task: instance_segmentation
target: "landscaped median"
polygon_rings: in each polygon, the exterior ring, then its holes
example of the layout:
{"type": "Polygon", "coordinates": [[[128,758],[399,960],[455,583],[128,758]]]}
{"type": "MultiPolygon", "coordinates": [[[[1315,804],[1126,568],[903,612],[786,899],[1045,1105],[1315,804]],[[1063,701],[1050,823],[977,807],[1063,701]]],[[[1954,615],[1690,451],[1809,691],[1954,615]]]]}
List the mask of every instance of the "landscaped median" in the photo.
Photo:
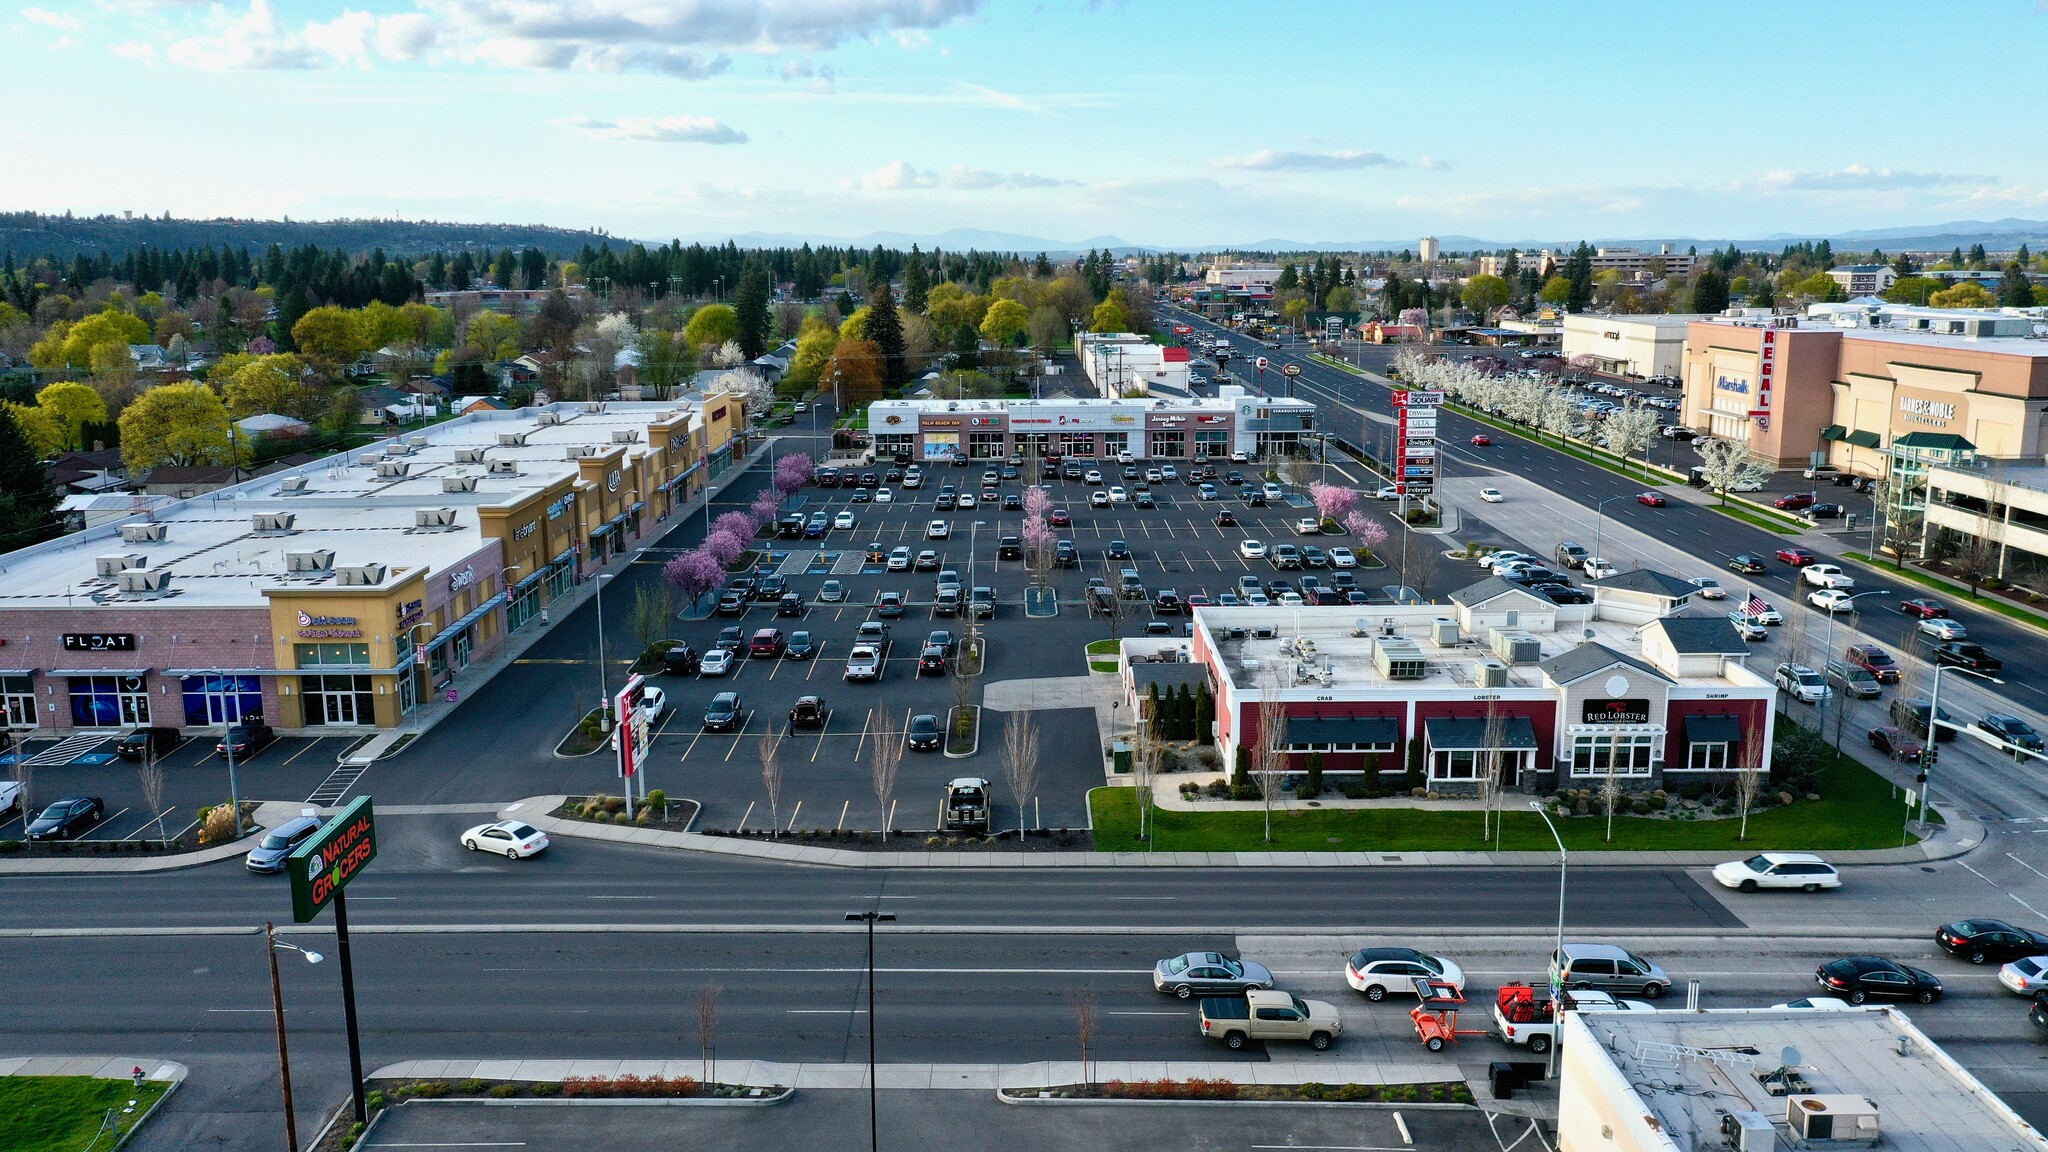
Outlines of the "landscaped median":
{"type": "MultiPolygon", "coordinates": [[[[1265,839],[1266,815],[1262,805],[1237,803],[1211,811],[1153,808],[1149,814],[1151,843],[1137,839],[1139,811],[1135,789],[1103,786],[1089,793],[1096,851],[1377,852],[1466,851],[1555,852],[1555,842],[1540,816],[1526,807],[1532,796],[1513,792],[1502,801],[1498,842],[1483,836],[1484,813],[1476,808],[1441,806],[1425,798],[1383,799],[1358,807],[1303,807],[1301,801],[1277,802],[1271,816],[1273,840],[1265,839]]],[[[1909,814],[1902,793],[1872,770],[1845,756],[1826,761],[1817,776],[1816,798],[1779,804],[1775,785],[1765,785],[1747,820],[1746,837],[1738,814],[1724,813],[1720,806],[1691,808],[1673,801],[1659,814],[1634,814],[1629,796],[1616,811],[1609,840],[1604,806],[1595,798],[1582,814],[1552,816],[1571,851],[1676,851],[1751,852],[1765,850],[1841,851],[1898,848],[1918,841],[1904,826],[1909,814]]],[[[1579,813],[1578,797],[1566,797],[1565,811],[1579,813]]]]}
{"type": "Polygon", "coordinates": [[[998,1097],[1006,1103],[1144,1101],[1174,1102],[1185,1101],[1295,1102],[1324,1104],[1337,1103],[1380,1105],[1470,1105],[1474,1100],[1470,1087],[1461,1081],[1391,1084],[1306,1082],[1298,1084],[1241,1083],[1227,1078],[1190,1077],[1182,1079],[1121,1080],[1066,1084],[1037,1088],[1000,1088],[998,1097]]]}
{"type": "Polygon", "coordinates": [[[1895,566],[1885,559],[1858,552],[1847,552],[1844,557],[1890,575],[1951,596],[1966,597],[1971,606],[1993,612],[2015,621],[2048,632],[2048,617],[2022,608],[1997,595],[1971,597],[1967,587],[1957,582],[1926,573],[1911,565],[1895,566]]]}

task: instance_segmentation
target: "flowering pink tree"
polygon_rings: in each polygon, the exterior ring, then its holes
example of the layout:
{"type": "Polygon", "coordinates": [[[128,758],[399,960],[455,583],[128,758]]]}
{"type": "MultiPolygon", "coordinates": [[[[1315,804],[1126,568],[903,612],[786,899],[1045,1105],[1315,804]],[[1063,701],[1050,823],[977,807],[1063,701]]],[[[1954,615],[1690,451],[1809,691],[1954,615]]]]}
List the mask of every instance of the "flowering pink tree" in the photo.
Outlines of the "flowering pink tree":
{"type": "Polygon", "coordinates": [[[1318,482],[1309,485],[1309,494],[1323,519],[1332,522],[1344,522],[1349,514],[1355,510],[1361,497],[1355,490],[1318,482]]]}
{"type": "Polygon", "coordinates": [[[1387,528],[1378,520],[1355,510],[1347,513],[1344,518],[1345,527],[1365,553],[1371,555],[1385,542],[1389,534],[1387,528]]]}
{"type": "Polygon", "coordinates": [[[775,489],[787,496],[799,490],[808,483],[816,467],[810,455],[798,453],[781,457],[777,462],[772,483],[775,489]]]}
{"type": "Polygon", "coordinates": [[[748,539],[723,530],[715,530],[704,542],[702,549],[714,558],[723,570],[735,562],[748,550],[748,539]]]}
{"type": "Polygon", "coordinates": [[[703,595],[721,585],[725,575],[723,566],[717,558],[703,548],[689,550],[669,561],[663,568],[664,578],[693,604],[703,595]]]}
{"type": "Polygon", "coordinates": [[[759,522],[746,512],[732,511],[719,515],[713,523],[711,531],[713,535],[722,533],[731,535],[742,542],[751,540],[758,530],[759,522]]]}
{"type": "Polygon", "coordinates": [[[1052,495],[1045,489],[1034,486],[1025,491],[1023,498],[1023,507],[1027,517],[1043,520],[1052,508],[1052,495]]]}
{"type": "Polygon", "coordinates": [[[757,493],[749,509],[749,514],[757,525],[772,523],[776,519],[780,505],[777,489],[764,489],[757,493]]]}
{"type": "Polygon", "coordinates": [[[1034,582],[1042,583],[1050,566],[1056,543],[1056,535],[1042,516],[1032,516],[1025,519],[1022,529],[1022,541],[1026,568],[1033,573],[1034,582]]]}

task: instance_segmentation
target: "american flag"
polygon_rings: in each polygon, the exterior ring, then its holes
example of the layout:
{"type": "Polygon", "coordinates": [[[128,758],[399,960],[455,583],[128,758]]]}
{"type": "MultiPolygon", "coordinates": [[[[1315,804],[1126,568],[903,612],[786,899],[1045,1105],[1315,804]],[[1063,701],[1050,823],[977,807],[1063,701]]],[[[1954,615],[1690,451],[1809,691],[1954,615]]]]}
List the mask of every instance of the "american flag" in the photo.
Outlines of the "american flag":
{"type": "Polygon", "coordinates": [[[1752,617],[1759,617],[1768,610],[1768,604],[1758,595],[1753,592],[1746,605],[1746,613],[1752,617]]]}

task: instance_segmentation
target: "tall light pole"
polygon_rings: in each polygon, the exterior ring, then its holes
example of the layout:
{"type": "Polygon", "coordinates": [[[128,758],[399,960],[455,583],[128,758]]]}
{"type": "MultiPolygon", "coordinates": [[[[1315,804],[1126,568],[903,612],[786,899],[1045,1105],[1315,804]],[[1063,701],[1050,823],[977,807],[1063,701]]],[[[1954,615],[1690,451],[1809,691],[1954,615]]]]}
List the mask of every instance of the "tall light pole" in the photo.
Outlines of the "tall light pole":
{"type": "MultiPolygon", "coordinates": [[[[1553,957],[1552,972],[1557,972],[1561,959],[1564,925],[1568,853],[1554,824],[1540,801],[1531,800],[1529,805],[1542,819],[1553,835],[1559,849],[1558,913],[1556,933],[1556,950],[1553,957]]],[[[1548,1078],[1555,1080],[1557,1073],[1557,1045],[1554,1039],[1548,1057],[1548,1078]]],[[[1553,1005],[1553,1018],[1559,1022],[1558,1034],[1562,1035],[1561,1018],[1561,1006],[1553,1005]]],[[[1559,998],[1560,990],[1553,976],[1551,991],[1553,1002],[1559,998]]]]}
{"type": "Polygon", "coordinates": [[[1604,558],[1601,551],[1601,546],[1604,534],[1604,508],[1607,503],[1624,498],[1618,495],[1609,497],[1598,502],[1596,506],[1596,541],[1592,552],[1592,556],[1604,558]]]}
{"type": "Polygon", "coordinates": [[[869,1083],[871,1152],[878,1152],[877,1094],[876,1079],[876,1038],[874,952],[874,935],[876,922],[895,922],[895,915],[876,910],[846,913],[845,919],[850,922],[864,922],[866,926],[866,977],[868,1008],[868,1077],[869,1083]]]}
{"type": "Polygon", "coordinates": [[[204,674],[214,677],[216,685],[223,685],[221,693],[221,712],[223,727],[221,747],[225,749],[225,756],[230,777],[231,807],[234,819],[234,836],[239,839],[242,827],[242,818],[239,799],[238,774],[231,728],[241,720],[239,694],[230,683],[237,680],[226,669],[216,669],[204,674]],[[229,716],[231,699],[235,702],[232,709],[234,716],[229,716]]]}
{"type": "Polygon", "coordinates": [[[325,959],[321,953],[276,939],[274,924],[266,921],[265,930],[281,1078],[288,1152],[298,1152],[299,1148],[287,1043],[287,1036],[277,952],[286,949],[301,953],[310,964],[319,964],[325,959]]]}
{"type": "Polygon", "coordinates": [[[1927,735],[1920,762],[1920,779],[1916,781],[1920,788],[1919,821],[1924,836],[1926,825],[1929,793],[1931,785],[1931,770],[1936,760],[1938,741],[1939,694],[1942,672],[1955,671],[1999,685],[2005,685],[2005,680],[1986,673],[1958,666],[1946,665],[1936,662],[1929,699],[1929,706],[1926,725],[1927,735]]]}
{"type": "MultiPolygon", "coordinates": [[[[1825,684],[1827,662],[1832,660],[1832,632],[1837,614],[1835,610],[1830,609],[1827,613],[1828,622],[1824,637],[1822,660],[1822,672],[1824,685],[1828,690],[1828,696],[1823,698],[1822,732],[1825,736],[1826,722],[1825,711],[1828,699],[1834,696],[1833,688],[1825,684]]],[[[1846,598],[1853,612],[1854,601],[1865,596],[1882,596],[1890,594],[1889,590],[1878,589],[1854,594],[1846,598]]],[[[1837,729],[1835,743],[1836,752],[1840,752],[1840,729],[1843,704],[1836,701],[1837,729]]]]}

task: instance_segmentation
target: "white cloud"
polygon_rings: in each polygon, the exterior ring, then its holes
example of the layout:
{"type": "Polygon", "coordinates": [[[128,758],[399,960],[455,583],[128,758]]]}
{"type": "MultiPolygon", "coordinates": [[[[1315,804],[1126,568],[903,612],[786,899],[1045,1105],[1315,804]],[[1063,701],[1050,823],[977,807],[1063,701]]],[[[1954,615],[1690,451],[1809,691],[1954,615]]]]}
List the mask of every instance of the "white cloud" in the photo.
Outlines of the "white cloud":
{"type": "Polygon", "coordinates": [[[153,62],[157,53],[153,45],[141,41],[128,41],[114,45],[111,51],[121,58],[134,61],[153,62]]]}
{"type": "Polygon", "coordinates": [[[435,41],[436,29],[431,19],[423,14],[411,13],[381,18],[377,29],[377,48],[380,54],[389,59],[403,61],[418,59],[435,41]]]}
{"type": "MultiPolygon", "coordinates": [[[[409,60],[418,58],[436,40],[433,23],[420,13],[380,17],[364,11],[348,10],[330,21],[308,23],[295,33],[277,18],[268,0],[252,0],[247,11],[231,19],[222,11],[216,11],[206,31],[176,40],[165,51],[170,60],[203,71],[306,69],[337,65],[368,70],[376,59],[409,60]]],[[[126,58],[148,58],[124,46],[115,50],[126,58]]]]}
{"type": "Polygon", "coordinates": [[[655,118],[626,118],[614,121],[587,119],[572,121],[573,125],[593,138],[634,140],[669,143],[693,143],[719,145],[747,143],[749,136],[715,118],[674,116],[655,118]]]}
{"type": "Polygon", "coordinates": [[[1025,190],[1078,185],[1077,181],[1066,180],[1024,172],[1004,173],[978,167],[956,166],[947,173],[946,182],[952,188],[965,191],[978,191],[1005,188],[1025,190]]]}
{"type": "Polygon", "coordinates": [[[1240,156],[1219,158],[1210,162],[1215,168],[1261,171],[1298,170],[1309,171],[1331,171],[1378,167],[1405,167],[1402,162],[1377,152],[1349,150],[1317,151],[1280,151],[1268,149],[1240,156]]]}
{"type": "Polygon", "coordinates": [[[1917,172],[1850,164],[1842,168],[1818,172],[1783,170],[1766,173],[1756,181],[1762,188],[1792,191],[1837,192],[1844,191],[1890,191],[1934,188],[1988,182],[1993,178],[1935,172],[1917,172]]]}
{"type": "Polygon", "coordinates": [[[939,184],[937,173],[920,170],[904,161],[895,161],[878,169],[861,174],[858,178],[844,179],[839,183],[843,189],[851,190],[856,188],[872,191],[895,191],[932,188],[939,184]]]}
{"type": "Polygon", "coordinates": [[[252,69],[303,69],[317,66],[320,59],[297,38],[289,35],[273,14],[268,0],[252,0],[247,11],[237,18],[221,20],[209,33],[190,36],[172,42],[165,51],[169,60],[196,70],[213,72],[252,69]]]}
{"type": "Polygon", "coordinates": [[[75,32],[81,30],[81,23],[77,17],[69,14],[52,12],[36,7],[29,7],[22,10],[22,17],[30,23],[62,32],[75,32]]]}
{"type": "Polygon", "coordinates": [[[1416,167],[1428,171],[1448,171],[1451,167],[1450,162],[1426,155],[1418,159],[1416,167]]]}

